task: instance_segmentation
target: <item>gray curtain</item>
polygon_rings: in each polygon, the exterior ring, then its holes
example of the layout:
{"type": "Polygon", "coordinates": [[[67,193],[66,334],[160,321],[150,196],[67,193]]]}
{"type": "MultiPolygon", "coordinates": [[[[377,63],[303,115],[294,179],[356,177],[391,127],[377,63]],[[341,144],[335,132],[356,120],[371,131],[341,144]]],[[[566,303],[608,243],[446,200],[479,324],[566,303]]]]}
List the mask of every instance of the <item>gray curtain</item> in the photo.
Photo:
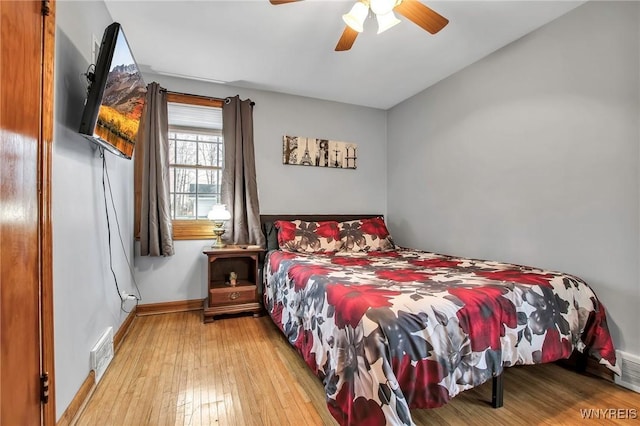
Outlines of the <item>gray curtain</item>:
{"type": "Polygon", "coordinates": [[[166,93],[156,82],[148,84],[145,103],[143,111],[138,141],[142,145],[141,149],[143,157],[142,164],[142,182],[140,228],[141,256],[170,256],[174,254],[174,248],[172,234],[172,222],[170,212],[169,181],[169,169],[168,162],[169,152],[168,129],[168,119],[166,93]]]}
{"type": "Polygon", "coordinates": [[[265,240],[261,230],[259,216],[260,212],[257,191],[253,130],[253,102],[249,99],[241,101],[238,95],[231,98],[227,98],[223,106],[223,130],[225,157],[222,178],[222,200],[231,214],[231,219],[225,226],[225,240],[233,244],[255,244],[264,245],[265,240]]]}

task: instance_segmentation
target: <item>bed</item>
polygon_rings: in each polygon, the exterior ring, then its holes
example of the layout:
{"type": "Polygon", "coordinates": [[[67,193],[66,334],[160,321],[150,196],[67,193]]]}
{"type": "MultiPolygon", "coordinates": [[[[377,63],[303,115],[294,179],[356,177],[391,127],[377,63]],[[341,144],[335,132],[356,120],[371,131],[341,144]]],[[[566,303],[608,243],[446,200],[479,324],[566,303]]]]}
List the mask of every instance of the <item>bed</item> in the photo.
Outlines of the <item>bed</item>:
{"type": "Polygon", "coordinates": [[[410,409],[440,407],[460,392],[494,379],[493,406],[501,405],[501,374],[504,367],[551,362],[568,358],[575,352],[589,355],[614,372],[620,374],[606,320],[605,309],[589,286],[577,276],[520,265],[451,256],[398,247],[394,244],[381,216],[372,215],[307,216],[265,216],[260,217],[268,245],[263,272],[263,295],[265,308],[284,335],[302,356],[309,367],[323,382],[329,411],[341,425],[379,424],[398,425],[412,424],[410,409]]]}

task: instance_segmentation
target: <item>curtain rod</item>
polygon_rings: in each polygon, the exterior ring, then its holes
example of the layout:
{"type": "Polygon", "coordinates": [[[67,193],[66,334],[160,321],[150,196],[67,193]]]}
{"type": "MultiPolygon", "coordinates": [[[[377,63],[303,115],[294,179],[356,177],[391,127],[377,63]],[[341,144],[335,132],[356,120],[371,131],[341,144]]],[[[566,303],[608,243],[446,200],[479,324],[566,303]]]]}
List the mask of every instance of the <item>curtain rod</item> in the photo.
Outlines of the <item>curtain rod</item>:
{"type": "Polygon", "coordinates": [[[222,98],[212,97],[213,96],[199,95],[181,92],[177,92],[166,89],[162,89],[160,90],[164,91],[169,94],[180,95],[194,97],[223,102],[226,100],[222,98]]]}
{"type": "MultiPolygon", "coordinates": [[[[200,98],[217,101],[223,102],[227,104],[230,102],[230,97],[224,98],[220,98],[202,95],[191,94],[187,93],[171,91],[167,89],[162,89],[160,90],[164,91],[169,94],[188,96],[200,98]]],[[[250,105],[255,107],[255,102],[251,101],[250,105]]]]}

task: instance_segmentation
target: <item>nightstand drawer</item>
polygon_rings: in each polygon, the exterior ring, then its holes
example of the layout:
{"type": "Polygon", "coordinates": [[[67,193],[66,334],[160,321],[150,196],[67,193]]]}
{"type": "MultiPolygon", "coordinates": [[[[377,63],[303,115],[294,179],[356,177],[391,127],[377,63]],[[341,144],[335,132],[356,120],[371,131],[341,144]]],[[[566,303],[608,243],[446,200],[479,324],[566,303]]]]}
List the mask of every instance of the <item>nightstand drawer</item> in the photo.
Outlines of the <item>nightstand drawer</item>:
{"type": "Polygon", "coordinates": [[[212,288],[209,292],[209,300],[210,306],[217,306],[250,302],[256,302],[256,285],[246,286],[242,286],[219,288],[212,288]]]}

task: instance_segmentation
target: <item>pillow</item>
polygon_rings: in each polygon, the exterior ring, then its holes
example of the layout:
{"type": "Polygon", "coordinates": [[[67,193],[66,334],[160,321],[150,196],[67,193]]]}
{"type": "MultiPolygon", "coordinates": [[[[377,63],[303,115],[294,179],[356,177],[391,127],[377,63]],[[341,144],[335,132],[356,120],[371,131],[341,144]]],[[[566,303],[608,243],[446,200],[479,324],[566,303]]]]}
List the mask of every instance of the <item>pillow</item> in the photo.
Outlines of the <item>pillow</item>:
{"type": "Polygon", "coordinates": [[[364,218],[359,220],[349,221],[339,223],[340,235],[342,250],[354,252],[367,251],[387,251],[394,250],[395,246],[382,217],[375,217],[373,218],[364,218]]]}
{"type": "Polygon", "coordinates": [[[266,247],[267,251],[274,250],[279,248],[277,234],[279,230],[275,227],[275,223],[271,222],[264,222],[262,225],[263,234],[264,232],[266,239],[266,247]]]}
{"type": "Polygon", "coordinates": [[[337,251],[341,248],[340,233],[338,226],[338,222],[333,221],[308,222],[299,220],[293,221],[276,221],[275,225],[278,230],[278,244],[280,249],[295,252],[305,252],[309,253],[320,252],[332,252],[337,251]]]}

